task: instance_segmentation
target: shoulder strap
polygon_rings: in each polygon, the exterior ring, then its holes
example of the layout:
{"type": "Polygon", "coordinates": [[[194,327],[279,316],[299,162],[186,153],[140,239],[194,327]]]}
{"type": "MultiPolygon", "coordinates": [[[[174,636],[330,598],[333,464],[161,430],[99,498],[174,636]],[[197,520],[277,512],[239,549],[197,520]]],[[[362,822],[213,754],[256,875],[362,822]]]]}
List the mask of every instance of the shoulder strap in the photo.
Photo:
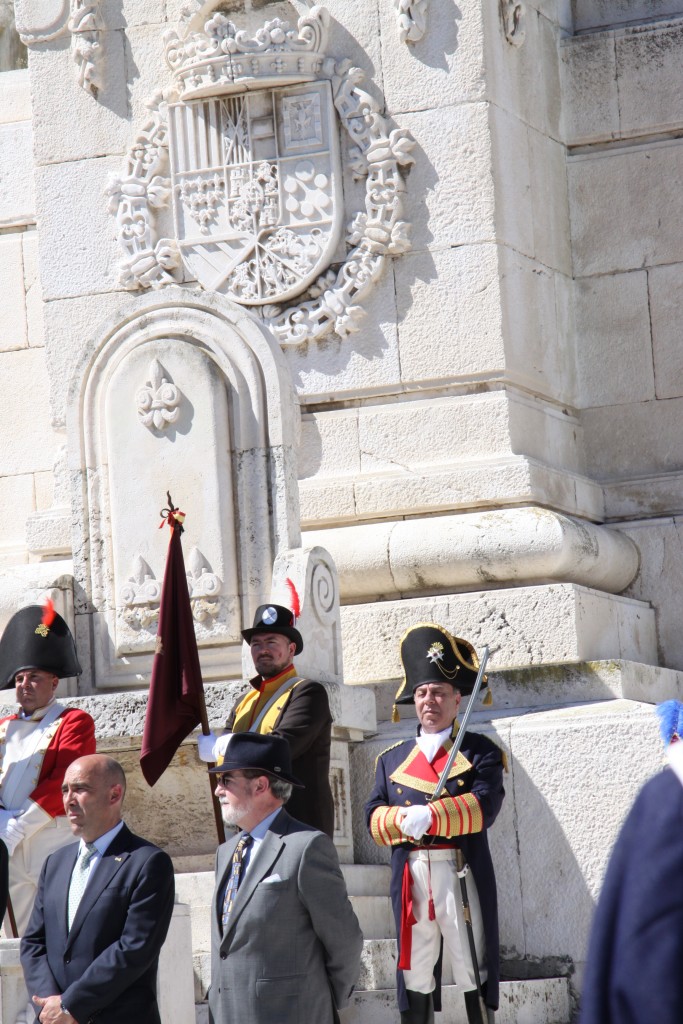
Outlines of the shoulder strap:
{"type": "Polygon", "coordinates": [[[289,690],[305,680],[299,677],[292,677],[283,682],[266,703],[248,730],[250,732],[258,732],[259,728],[267,713],[278,699],[289,690]]]}

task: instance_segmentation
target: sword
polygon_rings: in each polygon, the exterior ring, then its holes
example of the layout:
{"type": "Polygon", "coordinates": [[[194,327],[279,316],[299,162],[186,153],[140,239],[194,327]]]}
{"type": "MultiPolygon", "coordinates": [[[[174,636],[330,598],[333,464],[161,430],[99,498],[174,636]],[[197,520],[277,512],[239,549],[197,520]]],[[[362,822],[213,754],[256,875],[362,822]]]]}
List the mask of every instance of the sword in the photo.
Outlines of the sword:
{"type": "Polygon", "coordinates": [[[461,721],[458,735],[453,743],[449,756],[433,794],[429,799],[429,803],[439,799],[445,787],[450,771],[462,744],[466,728],[482,683],[485,669],[489,654],[489,648],[487,644],[484,648],[476,680],[464,715],[461,721]]]}
{"type": "MultiPolygon", "coordinates": [[[[484,1002],[473,931],[466,881],[469,868],[460,849],[455,849],[456,869],[460,885],[463,915],[465,921],[469,948],[476,987],[476,991],[464,992],[464,998],[468,1024],[488,1024],[488,1011],[484,1002]]],[[[445,788],[449,773],[462,745],[466,728],[481,686],[489,653],[488,645],[484,647],[476,680],[464,715],[461,721],[457,737],[453,743],[448,759],[435,789],[428,802],[438,800],[445,788]]]]}

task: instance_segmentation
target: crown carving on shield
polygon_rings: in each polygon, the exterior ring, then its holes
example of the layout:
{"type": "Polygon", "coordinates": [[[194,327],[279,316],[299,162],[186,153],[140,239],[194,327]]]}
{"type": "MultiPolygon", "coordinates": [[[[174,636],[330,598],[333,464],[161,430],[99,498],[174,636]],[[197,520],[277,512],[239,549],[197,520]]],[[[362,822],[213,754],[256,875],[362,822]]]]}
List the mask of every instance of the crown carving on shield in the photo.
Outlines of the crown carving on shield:
{"type": "Polygon", "coordinates": [[[222,12],[216,12],[205,22],[203,31],[188,31],[183,35],[173,30],[166,32],[164,38],[166,60],[176,79],[181,99],[199,98],[312,81],[321,70],[325,57],[330,12],[318,4],[298,20],[296,28],[279,18],[268,21],[251,37],[247,31],[238,29],[222,12]]]}

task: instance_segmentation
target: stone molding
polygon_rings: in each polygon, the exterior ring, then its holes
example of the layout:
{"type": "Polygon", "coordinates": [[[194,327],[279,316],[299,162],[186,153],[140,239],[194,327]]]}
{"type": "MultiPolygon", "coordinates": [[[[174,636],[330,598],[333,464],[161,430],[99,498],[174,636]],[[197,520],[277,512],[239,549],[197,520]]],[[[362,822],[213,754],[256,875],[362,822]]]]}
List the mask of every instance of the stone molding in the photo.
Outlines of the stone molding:
{"type": "Polygon", "coordinates": [[[297,403],[282,352],[268,332],[244,311],[215,296],[173,289],[128,300],[86,345],[70,385],[67,425],[73,515],[74,575],[78,585],[78,616],[92,620],[83,633],[94,638],[95,688],[139,685],[150,668],[156,633],[156,589],[165,569],[166,537],[155,528],[167,488],[187,514],[185,562],[205,679],[239,676],[242,630],[269,589],[273,563],[278,550],[288,550],[300,540],[295,461],[299,424],[297,403]],[[158,353],[177,378],[182,374],[185,401],[181,418],[165,431],[146,432],[130,402],[130,388],[137,373],[158,353]],[[217,432],[210,445],[194,425],[197,417],[217,432]],[[208,400],[209,388],[221,397],[217,406],[208,400]]]}
{"type": "Polygon", "coordinates": [[[79,86],[96,98],[101,84],[101,61],[103,56],[102,39],[102,26],[99,8],[100,0],[15,0],[17,30],[23,43],[28,46],[48,42],[70,33],[72,57],[77,66],[77,78],[79,86]]]}
{"type": "Polygon", "coordinates": [[[639,553],[632,539],[616,530],[575,519],[547,509],[527,507],[430,518],[428,530],[420,519],[307,532],[304,536],[309,543],[325,543],[338,567],[344,600],[434,591],[479,590],[503,586],[570,582],[616,594],[624,590],[638,573],[639,553]]]}
{"type": "Polygon", "coordinates": [[[429,0],[394,0],[400,41],[404,43],[413,43],[422,39],[426,31],[427,11],[429,0]]]}
{"type": "MultiPolygon", "coordinates": [[[[228,292],[236,302],[262,303],[262,317],[282,345],[297,345],[322,338],[333,331],[341,337],[358,330],[365,313],[361,303],[382,274],[387,258],[406,251],[410,246],[403,210],[404,181],[401,171],[412,163],[413,140],[405,129],[392,129],[377,103],[363,87],[364,73],[348,61],[320,57],[313,85],[329,82],[337,114],[351,142],[348,158],[354,179],[366,178],[365,209],[355,214],[346,231],[347,255],[338,269],[325,269],[311,284],[311,266],[316,273],[318,263],[309,264],[307,273],[301,275],[302,295],[296,297],[296,285],[283,290],[280,299],[228,292]]],[[[108,190],[110,212],[116,217],[118,242],[125,254],[120,264],[120,285],[131,290],[157,288],[190,279],[183,268],[179,240],[173,237],[158,237],[157,216],[169,210],[173,187],[169,154],[170,105],[178,94],[171,90],[155,96],[148,105],[152,115],[129,151],[124,174],[111,179],[108,190]]],[[[278,19],[266,23],[250,42],[224,18],[218,26],[217,15],[206,21],[200,37],[209,54],[216,47],[257,47],[258,58],[251,79],[229,52],[229,66],[212,87],[212,98],[234,91],[235,74],[242,88],[264,87],[259,45],[268,53],[278,32],[286,39],[279,46],[286,52],[287,34],[278,19]]],[[[192,188],[189,178],[184,183],[190,219],[196,221],[208,244],[229,184],[216,174],[192,188]]],[[[190,41],[196,39],[189,22],[185,36],[167,37],[173,63],[181,67],[194,60],[190,41]]],[[[310,242],[320,248],[316,234],[320,213],[314,202],[303,202],[301,242],[307,238],[305,224],[310,220],[310,242]]],[[[321,46],[329,13],[316,6],[299,23],[300,37],[317,18],[321,46]]],[[[258,242],[268,258],[279,259],[278,248],[300,244],[278,231],[271,242],[258,242]]],[[[341,215],[340,193],[326,183],[325,202],[333,195],[333,216],[341,215]]],[[[192,241],[200,278],[204,275],[204,255],[201,243],[192,241]]],[[[319,253],[321,265],[329,267],[333,257],[329,238],[319,253]]],[[[229,273],[237,282],[238,272],[251,273],[240,256],[229,273]]],[[[173,132],[190,132],[184,117],[173,121],[173,132]]],[[[194,87],[206,98],[208,88],[200,74],[194,87]]],[[[219,273],[213,286],[228,291],[229,286],[219,273]]],[[[307,65],[299,75],[311,79],[314,68],[307,65]]],[[[333,123],[326,124],[331,139],[336,135],[333,123]]],[[[174,187],[182,197],[183,183],[174,187]]],[[[319,117],[327,118],[322,104],[319,117]]],[[[239,116],[233,127],[238,134],[239,116]]],[[[295,80],[292,72],[284,81],[295,80]]],[[[210,13],[204,4],[202,15],[210,13]]]]}

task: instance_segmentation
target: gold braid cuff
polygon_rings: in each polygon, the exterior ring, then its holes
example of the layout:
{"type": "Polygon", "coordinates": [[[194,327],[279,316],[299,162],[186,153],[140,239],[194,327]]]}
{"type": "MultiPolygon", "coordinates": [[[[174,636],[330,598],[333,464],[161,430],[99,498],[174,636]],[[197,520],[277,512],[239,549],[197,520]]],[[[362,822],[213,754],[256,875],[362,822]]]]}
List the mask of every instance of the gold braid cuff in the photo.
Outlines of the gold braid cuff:
{"type": "Polygon", "coordinates": [[[379,806],[373,811],[370,820],[370,829],[371,835],[376,844],[380,846],[392,846],[407,842],[407,837],[400,831],[397,818],[398,812],[405,809],[395,806],[379,806]]]}
{"type": "Polygon", "coordinates": [[[428,829],[428,834],[450,838],[457,836],[481,832],[483,828],[483,817],[480,805],[476,797],[469,793],[455,797],[447,796],[430,804],[436,822],[428,829]]]}

